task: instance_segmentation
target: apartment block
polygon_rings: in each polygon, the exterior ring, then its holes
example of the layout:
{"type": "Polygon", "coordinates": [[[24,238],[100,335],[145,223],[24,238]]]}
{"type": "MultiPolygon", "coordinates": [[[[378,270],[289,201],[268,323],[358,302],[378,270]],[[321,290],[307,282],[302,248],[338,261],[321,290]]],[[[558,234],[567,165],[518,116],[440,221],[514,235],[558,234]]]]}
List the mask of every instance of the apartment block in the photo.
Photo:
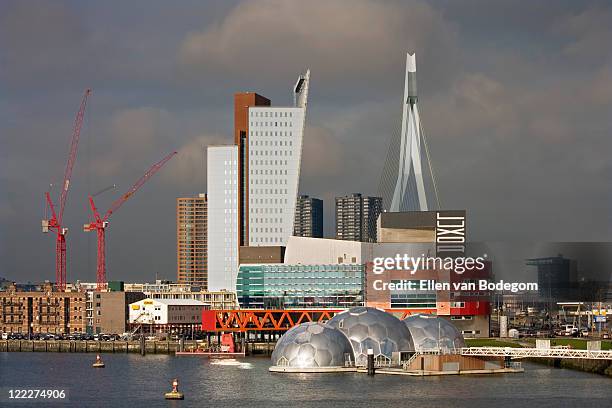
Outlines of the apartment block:
{"type": "Polygon", "coordinates": [[[302,237],[323,238],[323,201],[320,199],[314,198],[307,195],[300,195],[297,200],[295,213],[294,228],[293,235],[302,237]]]}
{"type": "Polygon", "coordinates": [[[60,334],[85,332],[86,322],[85,314],[86,308],[86,294],[79,292],[55,292],[49,282],[41,291],[18,291],[14,285],[10,285],[6,291],[0,292],[0,331],[18,333],[51,333],[60,334]]]}
{"type": "Polygon", "coordinates": [[[177,236],[177,282],[187,284],[197,285],[201,287],[205,290],[208,288],[208,241],[207,237],[208,221],[207,194],[200,194],[196,197],[189,197],[177,198],[176,216],[177,236]]]}
{"type": "Polygon", "coordinates": [[[382,197],[366,197],[359,193],[353,193],[353,194],[341,197],[336,197],[335,201],[336,221],[336,239],[366,242],[377,242],[377,218],[382,212],[382,197]]]}

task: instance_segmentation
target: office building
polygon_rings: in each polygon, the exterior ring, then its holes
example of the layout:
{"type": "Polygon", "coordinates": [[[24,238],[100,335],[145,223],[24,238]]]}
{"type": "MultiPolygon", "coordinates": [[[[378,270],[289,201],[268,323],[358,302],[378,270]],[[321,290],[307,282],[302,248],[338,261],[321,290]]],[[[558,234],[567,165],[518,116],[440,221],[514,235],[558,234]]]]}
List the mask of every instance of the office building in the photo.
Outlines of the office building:
{"type": "Polygon", "coordinates": [[[208,288],[207,255],[207,223],[208,219],[207,208],[207,198],[206,194],[200,194],[196,197],[189,197],[177,198],[176,211],[177,246],[177,282],[186,284],[197,285],[201,287],[205,290],[208,288]]]}
{"type": "Polygon", "coordinates": [[[354,193],[350,195],[342,197],[336,197],[335,201],[336,211],[336,239],[341,240],[345,240],[367,242],[377,242],[377,220],[382,211],[382,198],[378,197],[365,197],[358,193],[354,193]]]}
{"type": "Polygon", "coordinates": [[[293,107],[271,107],[269,99],[252,92],[234,94],[234,146],[212,146],[208,148],[207,182],[208,190],[208,284],[211,291],[234,290],[237,276],[240,246],[283,246],[292,234],[298,188],[301,156],[310,74],[308,70],[305,75],[300,75],[293,89],[293,107]]]}
{"type": "Polygon", "coordinates": [[[300,195],[297,200],[295,213],[294,228],[294,236],[318,238],[323,238],[323,201],[320,199],[314,198],[307,195],[300,195]]]}
{"type": "Polygon", "coordinates": [[[239,199],[238,203],[240,232],[239,243],[240,246],[248,245],[249,239],[249,144],[249,108],[257,106],[270,106],[271,102],[268,98],[252,92],[234,94],[234,144],[238,146],[239,158],[239,163],[238,167],[239,175],[239,199]]]}
{"type": "Polygon", "coordinates": [[[236,275],[238,268],[239,231],[238,212],[238,146],[234,145],[227,146],[209,146],[207,152],[208,221],[208,287],[211,291],[228,290],[235,290],[236,275]]]}
{"type": "Polygon", "coordinates": [[[293,233],[296,202],[298,191],[302,146],[308,95],[310,74],[308,70],[305,75],[300,76],[293,89],[294,107],[252,106],[248,108],[249,117],[248,128],[248,241],[249,246],[285,246],[288,239],[293,233]]]}

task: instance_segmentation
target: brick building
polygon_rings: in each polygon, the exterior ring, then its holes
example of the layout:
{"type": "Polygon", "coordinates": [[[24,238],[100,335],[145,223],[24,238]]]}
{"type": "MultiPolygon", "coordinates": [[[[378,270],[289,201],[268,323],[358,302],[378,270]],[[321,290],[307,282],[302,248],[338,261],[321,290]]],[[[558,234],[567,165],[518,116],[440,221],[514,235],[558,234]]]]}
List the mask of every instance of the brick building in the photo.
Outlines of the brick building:
{"type": "Polygon", "coordinates": [[[8,286],[7,290],[0,292],[0,331],[26,334],[30,332],[35,333],[49,333],[62,334],[66,333],[85,332],[86,320],[85,316],[86,304],[86,295],[81,292],[59,292],[53,291],[53,286],[49,283],[44,285],[43,291],[18,291],[14,284],[8,286]]]}

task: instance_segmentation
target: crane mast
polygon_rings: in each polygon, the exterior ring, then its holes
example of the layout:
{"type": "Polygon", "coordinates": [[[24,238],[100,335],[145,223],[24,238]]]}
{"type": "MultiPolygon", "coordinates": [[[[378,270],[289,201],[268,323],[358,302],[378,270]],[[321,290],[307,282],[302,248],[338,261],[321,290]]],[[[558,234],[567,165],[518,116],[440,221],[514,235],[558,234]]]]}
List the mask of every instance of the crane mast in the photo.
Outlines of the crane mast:
{"type": "Polygon", "coordinates": [[[47,233],[52,230],[56,235],[56,286],[58,290],[63,291],[66,287],[66,235],[69,229],[64,227],[63,220],[64,211],[67,200],[73,168],[76,160],[77,151],[86,108],[88,99],[91,94],[91,89],[86,89],[82,98],[73,126],[68,158],[65,169],[63,181],[61,187],[58,212],[57,213],[49,191],[45,192],[46,207],[50,212],[51,217],[47,218],[48,213],[42,221],[42,232],[47,233]]]}

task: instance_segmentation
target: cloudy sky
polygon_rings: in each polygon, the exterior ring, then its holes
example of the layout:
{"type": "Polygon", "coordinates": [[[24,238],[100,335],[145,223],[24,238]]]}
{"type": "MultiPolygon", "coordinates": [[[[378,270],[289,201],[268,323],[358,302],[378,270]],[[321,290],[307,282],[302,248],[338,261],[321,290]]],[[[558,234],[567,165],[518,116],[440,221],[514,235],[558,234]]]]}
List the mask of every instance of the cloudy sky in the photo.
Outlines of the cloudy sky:
{"type": "Polygon", "coordinates": [[[183,0],[170,6],[164,1],[25,1],[0,2],[0,275],[18,281],[54,279],[54,236],[41,234],[40,221],[44,214],[43,194],[51,183],[61,183],[73,119],[84,88],[93,87],[65,216],[69,232],[68,279],[95,280],[95,235],[81,230],[88,218],[86,194],[116,183],[117,189],[98,197],[98,206],[104,209],[151,165],[172,149],[180,153],[112,217],[107,233],[108,279],[139,280],[176,277],[175,198],[206,191],[205,145],[232,142],[233,92],[256,91],[279,105],[291,104],[291,88],[298,73],[309,67],[313,72],[299,191],[325,199],[325,234],[333,235],[333,196],[354,192],[376,194],[390,137],[400,122],[405,52],[416,51],[422,121],[427,133],[443,207],[468,210],[471,240],[612,241],[612,47],[612,6],[609,2],[451,1],[287,1],[273,0],[203,2],[183,0]]]}

